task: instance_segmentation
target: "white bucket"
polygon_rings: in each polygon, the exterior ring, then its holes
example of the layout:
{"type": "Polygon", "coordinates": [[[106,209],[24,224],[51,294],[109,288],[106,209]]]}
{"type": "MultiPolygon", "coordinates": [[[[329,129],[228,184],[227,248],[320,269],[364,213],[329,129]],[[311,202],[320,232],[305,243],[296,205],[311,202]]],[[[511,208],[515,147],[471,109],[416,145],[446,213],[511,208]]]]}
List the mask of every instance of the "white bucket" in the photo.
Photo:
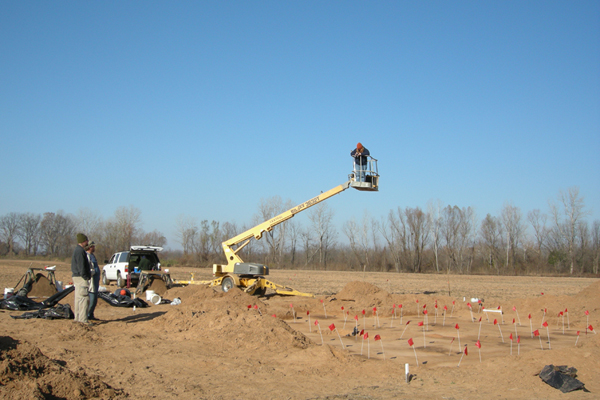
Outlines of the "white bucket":
{"type": "Polygon", "coordinates": [[[63,282],[61,281],[56,281],[56,287],[58,292],[64,291],[63,290],[63,282]]]}
{"type": "Polygon", "coordinates": [[[5,288],[4,293],[4,297],[5,299],[13,295],[14,293],[14,288],[5,288]]]}
{"type": "Polygon", "coordinates": [[[155,294],[151,297],[150,301],[154,304],[156,305],[160,304],[162,299],[160,295],[156,294],[155,294]]]}
{"type": "Polygon", "coordinates": [[[146,293],[146,299],[147,301],[151,301],[152,297],[153,296],[155,295],[155,291],[151,290],[148,290],[144,293],[146,293]]]}

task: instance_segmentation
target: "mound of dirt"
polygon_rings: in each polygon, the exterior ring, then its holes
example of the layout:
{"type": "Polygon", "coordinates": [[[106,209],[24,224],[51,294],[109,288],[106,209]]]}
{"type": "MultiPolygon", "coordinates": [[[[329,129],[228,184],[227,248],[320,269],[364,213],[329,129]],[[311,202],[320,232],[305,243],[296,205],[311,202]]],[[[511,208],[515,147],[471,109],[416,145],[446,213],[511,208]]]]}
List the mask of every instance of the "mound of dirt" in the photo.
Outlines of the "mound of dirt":
{"type": "Polygon", "coordinates": [[[146,290],[150,290],[154,291],[157,295],[163,296],[167,291],[167,287],[163,279],[159,278],[153,278],[150,284],[146,290]]]}
{"type": "Polygon", "coordinates": [[[64,367],[65,362],[51,360],[43,354],[38,348],[27,342],[22,342],[4,335],[0,339],[0,387],[2,387],[2,399],[42,399],[53,398],[70,399],[93,398],[125,398],[124,393],[115,390],[97,378],[88,376],[82,371],[73,372],[64,367]]]}
{"type": "Polygon", "coordinates": [[[274,318],[269,312],[268,307],[255,296],[249,295],[239,289],[235,288],[226,293],[216,291],[206,285],[191,285],[187,287],[170,289],[164,296],[170,299],[177,297],[181,298],[181,304],[177,306],[171,306],[167,313],[155,319],[154,324],[170,333],[185,332],[201,336],[208,335],[216,339],[220,339],[222,348],[246,349],[251,350],[286,351],[296,348],[305,349],[315,344],[301,333],[296,331],[279,318],[274,318]]]}
{"type": "Polygon", "coordinates": [[[48,278],[39,272],[36,276],[36,280],[32,284],[31,291],[26,295],[29,297],[49,297],[53,295],[57,292],[56,286],[52,284],[48,278]]]}

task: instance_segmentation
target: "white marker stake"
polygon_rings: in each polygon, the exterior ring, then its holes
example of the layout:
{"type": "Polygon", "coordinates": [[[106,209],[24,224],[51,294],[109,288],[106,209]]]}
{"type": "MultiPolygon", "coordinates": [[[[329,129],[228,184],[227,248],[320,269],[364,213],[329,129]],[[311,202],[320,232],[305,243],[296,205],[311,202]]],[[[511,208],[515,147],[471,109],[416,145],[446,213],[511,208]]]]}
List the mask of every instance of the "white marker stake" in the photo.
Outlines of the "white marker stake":
{"type": "Polygon", "coordinates": [[[543,311],[543,315],[541,323],[541,325],[543,325],[546,313],[546,307],[543,311]]]}
{"type": "Polygon", "coordinates": [[[453,301],[451,312],[451,316],[449,317],[452,317],[455,303],[455,301],[453,301]]]}
{"type": "Polygon", "coordinates": [[[400,307],[401,313],[401,318],[400,325],[404,324],[403,323],[403,308],[401,303],[400,307]]]}
{"type": "Polygon", "coordinates": [[[567,316],[567,323],[568,321],[567,329],[570,329],[570,325],[569,318],[568,310],[566,309],[565,308],[565,312],[567,316]]]}
{"type": "Polygon", "coordinates": [[[562,325],[563,335],[565,334],[564,319],[564,313],[562,316],[562,325]]]}
{"type": "Polygon", "coordinates": [[[580,331],[577,331],[577,338],[575,344],[575,348],[577,346],[578,338],[579,340],[580,331]]]}
{"type": "Polygon", "coordinates": [[[407,385],[409,382],[409,375],[410,377],[409,370],[409,364],[407,363],[405,363],[405,377],[407,385]]]}
{"type": "Polygon", "coordinates": [[[520,336],[517,337],[518,351],[518,355],[520,355],[520,336]]]}
{"type": "Polygon", "coordinates": [[[456,331],[457,329],[457,333],[459,348],[461,347],[460,342],[459,326],[458,323],[455,326],[456,331]]]}
{"type": "Polygon", "coordinates": [[[500,306],[501,314],[501,318],[502,324],[504,324],[503,315],[503,311],[501,307],[500,306]]]}
{"type": "MultiPolygon", "coordinates": [[[[134,302],[133,309],[133,313],[135,313],[136,309],[135,303],[134,302]]],[[[135,300],[135,291],[133,294],[133,300],[135,300]]]]}
{"type": "Polygon", "coordinates": [[[551,344],[550,340],[549,331],[548,325],[546,325],[548,339],[549,349],[551,349],[551,344]]]}
{"type": "Polygon", "coordinates": [[[443,313],[443,326],[445,326],[446,311],[446,307],[445,306],[443,313]]]}
{"type": "Polygon", "coordinates": [[[481,328],[482,322],[482,317],[480,317],[479,321],[479,325],[478,340],[480,339],[481,328]]]}
{"type": "Polygon", "coordinates": [[[323,306],[325,317],[326,320],[327,318],[327,314],[324,302],[323,301],[322,299],[321,301],[323,306]]]}
{"type": "Polygon", "coordinates": [[[453,342],[454,342],[455,338],[452,338],[450,345],[449,354],[450,355],[451,355],[451,351],[453,342]]]}
{"type": "Polygon", "coordinates": [[[307,311],[308,320],[309,328],[309,332],[312,332],[312,328],[311,324],[310,315],[309,311],[307,311]]]}
{"type": "Polygon", "coordinates": [[[340,335],[339,332],[338,330],[337,332],[337,329],[333,323],[329,328],[337,333],[341,343],[342,347],[342,349],[345,349],[345,347],[342,340],[340,335]],[[333,330],[332,328],[333,326],[333,330]]]}
{"type": "Polygon", "coordinates": [[[472,307],[470,303],[467,303],[467,305],[470,311],[471,321],[472,322],[474,322],[473,316],[472,307]]]}
{"type": "Polygon", "coordinates": [[[531,314],[529,314],[529,318],[528,316],[530,323],[530,328],[531,334],[531,338],[533,338],[533,334],[532,323],[531,314]]]}
{"type": "Polygon", "coordinates": [[[394,307],[393,312],[391,316],[391,320],[390,327],[393,328],[393,323],[395,316],[395,304],[394,307]]]}
{"type": "Polygon", "coordinates": [[[319,330],[319,333],[321,337],[322,343],[323,346],[324,344],[322,333],[320,327],[320,323],[319,325],[318,320],[315,320],[315,325],[317,325],[319,330]]]}
{"type": "Polygon", "coordinates": [[[341,308],[342,312],[344,315],[344,322],[343,329],[345,329],[345,324],[346,326],[348,312],[347,312],[344,314],[344,309],[343,307],[341,308]]]}

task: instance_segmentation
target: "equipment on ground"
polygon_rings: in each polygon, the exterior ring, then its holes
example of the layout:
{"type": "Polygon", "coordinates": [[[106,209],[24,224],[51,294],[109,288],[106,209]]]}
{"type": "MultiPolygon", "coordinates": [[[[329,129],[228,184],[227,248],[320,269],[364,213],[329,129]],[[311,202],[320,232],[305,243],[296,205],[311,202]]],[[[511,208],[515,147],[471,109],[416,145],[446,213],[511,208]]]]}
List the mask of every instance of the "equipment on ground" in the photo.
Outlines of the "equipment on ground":
{"type": "Polygon", "coordinates": [[[29,292],[31,291],[32,287],[40,278],[44,277],[43,272],[35,272],[38,271],[42,271],[47,272],[47,278],[49,282],[49,285],[53,286],[56,290],[56,279],[54,274],[55,266],[54,267],[36,268],[28,268],[27,272],[20,279],[15,286],[14,291],[15,295],[26,297],[29,292]],[[19,290],[17,288],[23,280],[23,285],[19,290]]]}
{"type": "Polygon", "coordinates": [[[377,160],[369,157],[367,169],[363,171],[365,178],[363,182],[357,179],[360,175],[355,167],[352,173],[348,177],[348,181],[327,191],[252,228],[222,243],[222,247],[227,260],[227,264],[213,264],[213,280],[203,281],[194,281],[192,275],[192,280],[186,281],[174,281],[179,284],[207,284],[211,286],[221,286],[223,291],[227,292],[236,285],[249,294],[264,295],[268,289],[272,289],[278,294],[314,297],[313,294],[300,292],[292,288],[283,286],[270,281],[264,278],[269,274],[269,267],[261,264],[244,262],[238,253],[250,242],[253,237],[257,240],[261,239],[264,233],[272,231],[274,227],[286,221],[301,212],[329,198],[342,192],[351,187],[361,191],[378,191],[379,185],[379,178],[377,160]]]}

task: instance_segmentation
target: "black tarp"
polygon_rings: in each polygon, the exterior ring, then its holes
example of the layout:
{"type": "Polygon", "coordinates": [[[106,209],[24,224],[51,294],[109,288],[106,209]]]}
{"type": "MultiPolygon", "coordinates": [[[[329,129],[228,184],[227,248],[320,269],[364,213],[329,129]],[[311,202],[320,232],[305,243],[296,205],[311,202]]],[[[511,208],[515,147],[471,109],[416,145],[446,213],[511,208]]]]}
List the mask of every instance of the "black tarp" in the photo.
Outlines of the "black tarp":
{"type": "Polygon", "coordinates": [[[567,393],[575,390],[584,389],[584,384],[575,378],[577,371],[574,367],[546,365],[539,374],[539,376],[544,382],[553,387],[560,390],[564,393],[567,393]]]}

